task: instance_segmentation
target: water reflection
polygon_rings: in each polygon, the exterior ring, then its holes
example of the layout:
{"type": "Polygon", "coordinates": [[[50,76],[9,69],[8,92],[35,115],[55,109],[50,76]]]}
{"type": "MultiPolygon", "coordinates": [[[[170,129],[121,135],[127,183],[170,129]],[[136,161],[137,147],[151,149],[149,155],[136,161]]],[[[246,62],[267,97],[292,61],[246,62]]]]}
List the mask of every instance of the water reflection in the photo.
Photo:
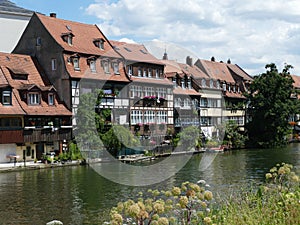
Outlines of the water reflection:
{"type": "MultiPolygon", "coordinates": [[[[108,180],[99,175],[91,167],[70,167],[41,170],[4,173],[0,173],[0,224],[16,224],[20,225],[43,224],[54,219],[61,220],[65,225],[98,224],[102,224],[103,221],[108,219],[108,210],[120,201],[136,197],[139,191],[146,193],[147,188],[153,188],[164,189],[188,180],[194,182],[204,178],[211,186],[212,191],[216,192],[224,196],[228,192],[240,190],[240,186],[247,185],[252,182],[258,183],[263,182],[265,173],[273,166],[277,163],[282,162],[290,163],[300,167],[300,144],[292,144],[287,148],[281,149],[236,151],[217,154],[211,164],[204,169],[198,167],[204,156],[200,155],[193,156],[191,160],[177,173],[166,181],[147,187],[136,187],[121,185],[108,180]]],[[[158,174],[148,174],[149,179],[158,174]]]]}

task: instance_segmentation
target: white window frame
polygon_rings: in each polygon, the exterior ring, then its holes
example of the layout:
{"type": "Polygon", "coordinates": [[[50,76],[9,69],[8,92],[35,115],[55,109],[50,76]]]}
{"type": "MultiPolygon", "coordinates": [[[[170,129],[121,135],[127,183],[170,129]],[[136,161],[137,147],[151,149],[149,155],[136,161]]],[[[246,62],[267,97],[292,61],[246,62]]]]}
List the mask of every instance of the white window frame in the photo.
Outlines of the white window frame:
{"type": "Polygon", "coordinates": [[[32,92],[28,93],[28,104],[31,105],[39,105],[40,103],[40,93],[36,92],[32,92]]]}
{"type": "Polygon", "coordinates": [[[128,73],[129,75],[133,75],[133,69],[132,65],[129,65],[128,68],[128,73]]]}
{"type": "Polygon", "coordinates": [[[11,91],[3,91],[2,94],[2,104],[5,105],[12,105],[12,95],[11,91]]]}
{"type": "Polygon", "coordinates": [[[113,65],[113,69],[115,74],[120,74],[119,69],[119,62],[114,62],[113,65]]]}
{"type": "Polygon", "coordinates": [[[109,67],[109,62],[107,61],[103,61],[103,66],[104,72],[108,74],[109,72],[110,74],[109,67]]]}
{"type": "Polygon", "coordinates": [[[48,96],[48,105],[54,105],[54,94],[53,93],[49,93],[48,96]]]}
{"type": "Polygon", "coordinates": [[[79,61],[79,57],[73,57],[72,61],[73,63],[74,70],[80,70],[79,61]]]}
{"type": "Polygon", "coordinates": [[[96,61],[93,59],[89,61],[89,64],[91,72],[96,72],[96,61]]]}

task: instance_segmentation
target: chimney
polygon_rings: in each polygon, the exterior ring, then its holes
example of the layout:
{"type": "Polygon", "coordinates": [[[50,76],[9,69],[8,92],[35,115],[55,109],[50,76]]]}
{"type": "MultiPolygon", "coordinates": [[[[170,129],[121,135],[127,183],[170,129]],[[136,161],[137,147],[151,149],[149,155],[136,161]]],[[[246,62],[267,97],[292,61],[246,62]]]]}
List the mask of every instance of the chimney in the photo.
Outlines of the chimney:
{"type": "Polygon", "coordinates": [[[193,59],[189,56],[187,56],[186,59],[186,64],[190,65],[188,66],[193,66],[193,59]]]}
{"type": "Polygon", "coordinates": [[[231,64],[231,60],[229,58],[227,61],[227,64],[231,64]]]}
{"type": "Polygon", "coordinates": [[[56,18],[56,13],[50,13],[50,17],[56,18]]]}
{"type": "Polygon", "coordinates": [[[215,57],[213,55],[211,58],[211,61],[215,62],[215,57]]]}

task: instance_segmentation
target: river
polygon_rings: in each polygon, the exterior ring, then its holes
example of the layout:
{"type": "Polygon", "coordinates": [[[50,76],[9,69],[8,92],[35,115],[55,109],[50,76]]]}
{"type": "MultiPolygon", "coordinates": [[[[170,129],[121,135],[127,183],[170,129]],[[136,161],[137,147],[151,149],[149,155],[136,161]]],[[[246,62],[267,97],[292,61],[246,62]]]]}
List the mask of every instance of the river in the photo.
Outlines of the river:
{"type": "Polygon", "coordinates": [[[286,148],[262,150],[246,150],[230,151],[217,154],[211,165],[203,170],[199,170],[199,165],[204,154],[195,155],[191,158],[186,165],[173,176],[166,180],[157,184],[145,187],[134,187],[115,183],[107,179],[96,173],[94,169],[88,166],[78,166],[4,173],[0,173],[0,224],[29,225],[43,225],[54,219],[60,220],[66,225],[101,224],[108,219],[108,215],[109,209],[120,201],[125,200],[129,197],[134,198],[140,191],[144,191],[150,188],[155,188],[160,189],[178,185],[182,182],[187,181],[196,182],[201,179],[206,180],[213,192],[225,196],[231,192],[241,191],[241,187],[244,187],[250,184],[258,184],[264,181],[264,174],[277,163],[282,162],[291,163],[300,169],[300,144],[291,144],[286,148]]]}

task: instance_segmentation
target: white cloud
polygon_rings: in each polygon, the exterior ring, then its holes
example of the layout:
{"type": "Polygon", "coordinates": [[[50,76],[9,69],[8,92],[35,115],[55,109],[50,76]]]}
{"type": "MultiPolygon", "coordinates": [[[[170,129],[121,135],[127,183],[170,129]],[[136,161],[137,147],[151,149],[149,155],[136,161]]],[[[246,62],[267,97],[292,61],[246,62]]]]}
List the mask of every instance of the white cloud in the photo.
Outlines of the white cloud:
{"type": "MultiPolygon", "coordinates": [[[[300,48],[297,43],[300,37],[300,1],[296,0],[287,1],[283,0],[247,0],[243,1],[229,0],[218,1],[214,0],[146,0],[142,1],[130,0],[108,0],[104,1],[97,0],[85,10],[89,15],[97,16],[99,26],[108,38],[116,40],[126,38],[141,43],[147,43],[150,47],[150,40],[156,39],[162,41],[152,44],[157,53],[157,57],[161,58],[166,44],[181,46],[179,53],[185,54],[192,51],[198,58],[209,59],[213,56],[218,60],[226,61],[229,57],[233,63],[237,63],[250,74],[254,75],[265,71],[264,66],[269,63],[274,62],[280,68],[286,63],[292,64],[295,68],[292,72],[300,75],[300,68],[297,64],[300,60],[300,48]],[[160,50],[157,44],[161,43],[160,50]]],[[[177,59],[186,57],[186,55],[180,56],[172,50],[167,48],[169,58],[177,59]]]]}

